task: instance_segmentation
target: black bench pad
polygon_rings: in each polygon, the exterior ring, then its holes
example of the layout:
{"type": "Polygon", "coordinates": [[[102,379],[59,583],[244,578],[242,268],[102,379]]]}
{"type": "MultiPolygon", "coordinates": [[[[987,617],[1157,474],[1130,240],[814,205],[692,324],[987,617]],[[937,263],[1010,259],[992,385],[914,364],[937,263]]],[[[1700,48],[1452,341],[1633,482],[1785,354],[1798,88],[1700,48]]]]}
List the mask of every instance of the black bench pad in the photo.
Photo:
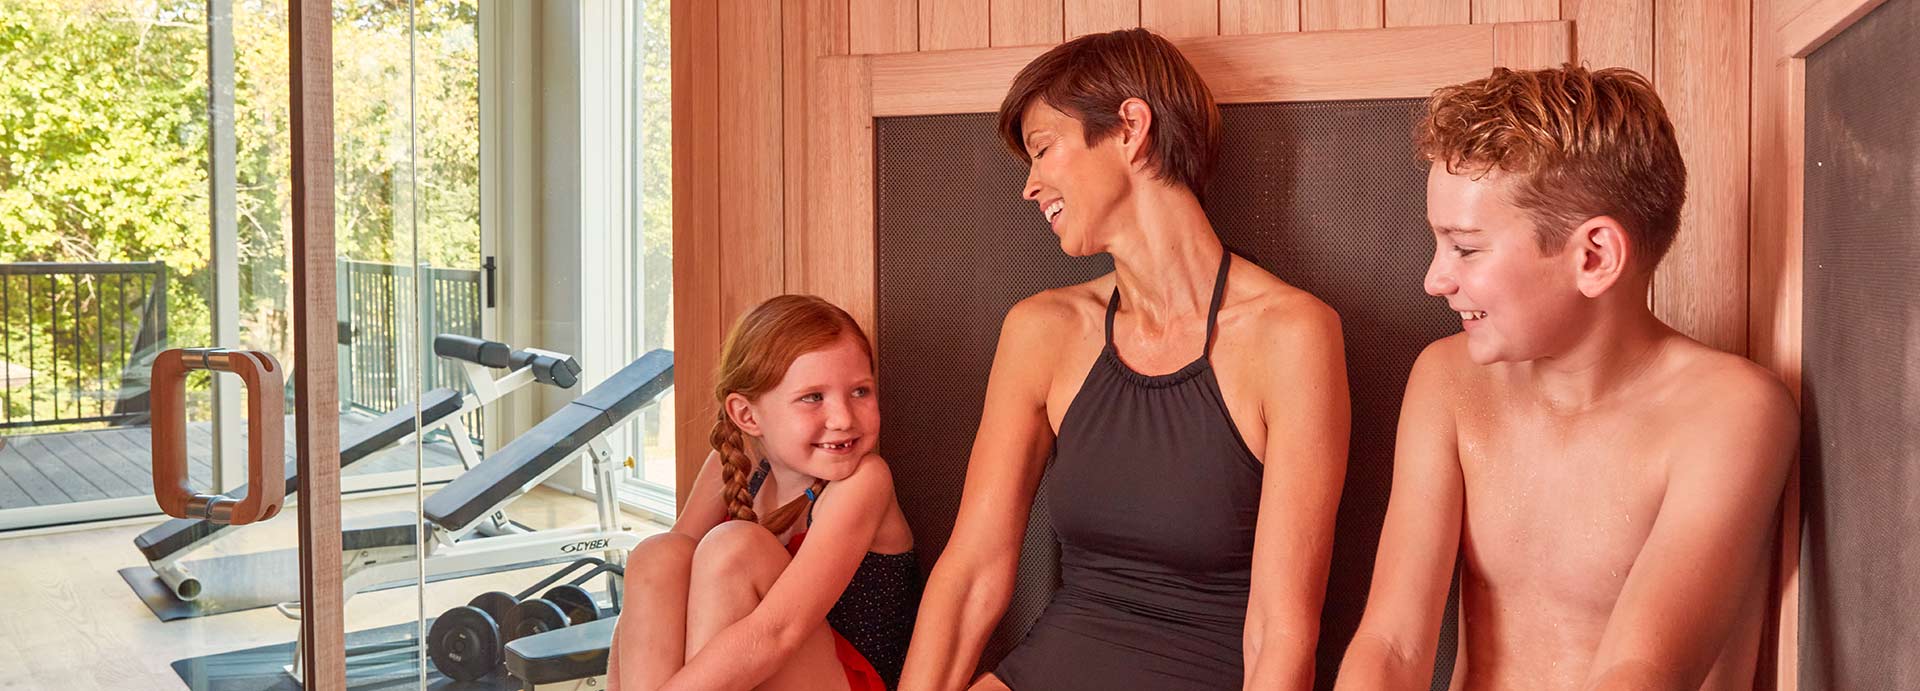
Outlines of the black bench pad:
{"type": "Polygon", "coordinates": [[[570,626],[513,640],[506,645],[506,667],[513,676],[531,684],[553,683],[604,675],[607,671],[608,652],[618,616],[614,615],[576,626],[570,626]]]}
{"type": "Polygon", "coordinates": [[[586,444],[654,400],[672,384],[672,353],[657,349],[636,360],[544,420],[429,497],[422,508],[427,519],[450,531],[457,531],[490,512],[496,506],[575,453],[586,444]]]}

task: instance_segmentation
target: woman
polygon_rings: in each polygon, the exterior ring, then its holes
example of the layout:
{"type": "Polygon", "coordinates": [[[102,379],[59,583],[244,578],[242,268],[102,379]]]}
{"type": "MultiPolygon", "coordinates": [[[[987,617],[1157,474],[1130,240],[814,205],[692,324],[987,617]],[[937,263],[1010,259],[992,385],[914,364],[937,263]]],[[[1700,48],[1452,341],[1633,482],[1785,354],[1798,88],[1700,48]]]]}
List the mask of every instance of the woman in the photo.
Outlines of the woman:
{"type": "Polygon", "coordinates": [[[1326,304],[1224,250],[1198,201],[1218,147],[1219,115],[1206,85],[1172,44],[1144,29],[1076,38],[1033,61],[1017,76],[1000,112],[1000,134],[1031,166],[1023,197],[1035,201],[1067,255],[1111,254],[1116,271],[1084,284],[1044,291],[1015,305],[1004,320],[954,534],[927,583],[900,688],[910,691],[993,690],[1311,688],[1320,612],[1346,455],[1349,411],[1339,321],[1326,304]],[[1024,524],[1051,455],[1050,516],[1061,545],[1061,586],[1024,640],[995,669],[974,679],[980,653],[1011,598],[1024,524]]]}

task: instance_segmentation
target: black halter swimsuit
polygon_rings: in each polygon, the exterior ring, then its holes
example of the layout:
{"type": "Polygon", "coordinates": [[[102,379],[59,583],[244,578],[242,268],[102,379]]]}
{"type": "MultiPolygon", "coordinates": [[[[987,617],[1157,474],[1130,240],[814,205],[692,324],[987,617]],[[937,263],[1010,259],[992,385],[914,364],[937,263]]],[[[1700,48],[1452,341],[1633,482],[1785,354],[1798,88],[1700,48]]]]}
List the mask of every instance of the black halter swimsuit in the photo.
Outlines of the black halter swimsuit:
{"type": "Polygon", "coordinates": [[[1263,466],[1245,445],[1231,419],[1209,361],[1231,256],[1224,254],[1208,312],[1207,345],[1200,358],[1170,374],[1145,376],[1124,365],[1113,343],[1113,325],[1120,298],[1116,287],[1106,314],[1106,344],[1061,422],[1048,492],[1052,524],[1061,548],[1060,587],[1027,635],[994,672],[1003,682],[1020,691],[1239,689],[1242,684],[1244,623],[1263,466]]]}

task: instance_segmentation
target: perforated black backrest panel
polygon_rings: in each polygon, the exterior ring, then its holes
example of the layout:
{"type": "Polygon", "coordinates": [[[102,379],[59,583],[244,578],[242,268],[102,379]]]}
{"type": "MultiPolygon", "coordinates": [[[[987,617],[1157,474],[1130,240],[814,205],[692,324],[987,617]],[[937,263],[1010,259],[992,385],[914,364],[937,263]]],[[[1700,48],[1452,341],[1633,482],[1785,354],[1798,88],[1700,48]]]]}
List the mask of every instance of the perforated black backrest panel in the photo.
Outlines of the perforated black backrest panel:
{"type": "Polygon", "coordinates": [[[1806,689],[1920,689],[1920,618],[1913,610],[1914,585],[1920,577],[1920,459],[1920,278],[1920,122],[1919,55],[1912,40],[1920,31],[1920,0],[1890,0],[1809,56],[1806,72],[1806,109],[1802,419],[1802,542],[1800,686],[1806,689]]]}
{"type": "MultiPolygon", "coordinates": [[[[1411,152],[1410,133],[1420,100],[1226,105],[1222,157],[1205,206],[1219,233],[1230,249],[1327,301],[1343,317],[1354,418],[1351,452],[1323,620],[1318,679],[1327,688],[1362,612],[1390,482],[1394,430],[1407,374],[1422,347],[1458,329],[1457,318],[1420,287],[1433,245],[1424,220],[1424,166],[1411,152]]],[[[1043,289],[1081,282],[1111,270],[1109,257],[1068,258],[1031,203],[1018,198],[1027,171],[997,143],[992,114],[884,118],[877,122],[878,332],[883,428],[881,450],[894,467],[900,500],[916,533],[923,569],[931,569],[952,528],[1001,320],[1012,303],[1043,289]]],[[[1057,549],[1042,505],[1034,506],[1014,600],[982,661],[989,667],[1024,634],[1057,585],[1057,549]]],[[[1436,679],[1451,676],[1453,628],[1444,630],[1436,679]]]]}

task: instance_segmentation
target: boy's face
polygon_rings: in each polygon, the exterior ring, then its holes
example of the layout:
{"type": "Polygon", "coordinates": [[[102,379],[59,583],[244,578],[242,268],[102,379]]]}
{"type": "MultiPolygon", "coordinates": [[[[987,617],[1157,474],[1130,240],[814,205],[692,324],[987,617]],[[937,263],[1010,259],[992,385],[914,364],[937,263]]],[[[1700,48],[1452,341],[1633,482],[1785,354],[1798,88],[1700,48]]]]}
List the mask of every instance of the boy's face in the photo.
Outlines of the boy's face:
{"type": "Polygon", "coordinates": [[[1428,219],[1435,237],[1435,252],[1423,284],[1427,293],[1445,299],[1452,310],[1460,313],[1471,359],[1478,364],[1526,361],[1560,352],[1576,338],[1587,302],[1575,284],[1577,264],[1563,246],[1550,255],[1540,252],[1531,218],[1510,203],[1510,180],[1498,170],[1474,178],[1473,171],[1448,172],[1443,163],[1434,163],[1429,171],[1427,195],[1428,219]]]}

